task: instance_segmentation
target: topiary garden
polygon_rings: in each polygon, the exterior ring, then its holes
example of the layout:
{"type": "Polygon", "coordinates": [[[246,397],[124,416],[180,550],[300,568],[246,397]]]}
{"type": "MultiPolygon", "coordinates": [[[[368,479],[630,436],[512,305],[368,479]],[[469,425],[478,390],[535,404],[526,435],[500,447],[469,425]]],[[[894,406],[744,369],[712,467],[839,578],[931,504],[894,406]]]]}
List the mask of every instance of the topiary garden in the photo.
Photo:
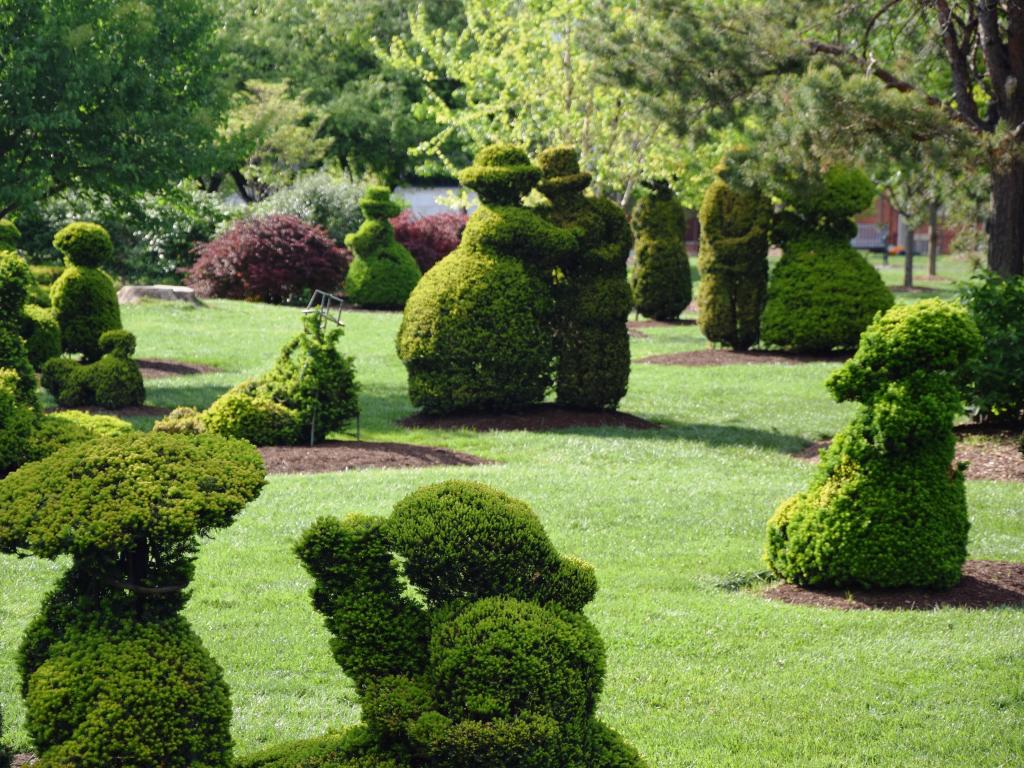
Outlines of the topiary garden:
{"type": "Polygon", "coordinates": [[[388,188],[376,186],[367,189],[359,204],[365,220],[356,232],[346,236],[345,243],[355,254],[345,282],[346,298],[360,306],[378,308],[401,308],[421,276],[420,268],[408,250],[395,240],[395,233],[389,220],[401,211],[401,206],[391,199],[388,188]]]}
{"type": "Polygon", "coordinates": [[[666,321],[676,320],[692,299],[692,284],[688,259],[683,238],[685,223],[685,213],[667,182],[658,181],[648,184],[648,192],[638,203],[633,213],[632,224],[636,239],[636,263],[632,275],[633,304],[640,313],[652,319],[666,321]]]}

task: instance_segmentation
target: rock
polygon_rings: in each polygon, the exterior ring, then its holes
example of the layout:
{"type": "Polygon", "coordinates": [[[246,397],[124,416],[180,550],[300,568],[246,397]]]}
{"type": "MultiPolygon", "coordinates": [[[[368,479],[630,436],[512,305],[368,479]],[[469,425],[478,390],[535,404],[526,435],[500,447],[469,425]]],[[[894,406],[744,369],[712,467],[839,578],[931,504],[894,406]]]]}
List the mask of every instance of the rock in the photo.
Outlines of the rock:
{"type": "Polygon", "coordinates": [[[202,302],[197,298],[193,289],[185,286],[171,285],[126,285],[121,288],[117,294],[119,304],[135,304],[144,299],[150,299],[166,301],[181,301],[188,302],[196,306],[203,306],[202,302]]]}

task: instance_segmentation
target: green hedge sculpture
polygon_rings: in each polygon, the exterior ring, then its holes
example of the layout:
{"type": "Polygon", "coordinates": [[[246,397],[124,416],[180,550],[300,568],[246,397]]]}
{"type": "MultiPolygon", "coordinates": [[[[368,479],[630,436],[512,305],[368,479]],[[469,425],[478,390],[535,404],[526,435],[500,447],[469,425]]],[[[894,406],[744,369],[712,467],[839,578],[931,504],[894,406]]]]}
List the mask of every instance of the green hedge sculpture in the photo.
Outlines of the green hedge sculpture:
{"type": "Polygon", "coordinates": [[[345,236],[345,244],[355,255],[347,275],[345,289],[348,300],[360,306],[379,308],[402,308],[421,276],[419,266],[409,251],[395,240],[394,231],[389,219],[401,213],[401,206],[391,199],[389,188],[381,186],[372,186],[367,189],[359,205],[366,219],[356,232],[345,236]]]}
{"type": "Polygon", "coordinates": [[[636,238],[636,262],[632,275],[633,301],[637,310],[646,317],[657,320],[668,321],[676,320],[692,299],[692,281],[684,240],[685,214],[672,189],[664,181],[649,184],[649,193],[640,199],[633,213],[632,225],[636,238]]]}
{"type": "Polygon", "coordinates": [[[962,466],[952,466],[955,444],[952,424],[962,411],[961,386],[970,360],[980,348],[981,336],[963,308],[937,300],[929,300],[897,307],[878,317],[864,333],[855,356],[828,379],[827,386],[838,400],[864,404],[852,422],[834,438],[809,489],[781,503],[768,525],[766,559],[774,573],[797,584],[875,587],[950,587],[959,581],[966,552],[968,525],[962,466]]]}
{"type": "Polygon", "coordinates": [[[131,357],[135,349],[135,336],[129,332],[121,329],[103,332],[99,341],[99,347],[103,355],[94,363],[81,363],[66,357],[53,358],[43,365],[41,383],[48,390],[62,407],[74,407],[94,405],[113,410],[142,405],[145,399],[144,382],[137,362],[131,357]]]}

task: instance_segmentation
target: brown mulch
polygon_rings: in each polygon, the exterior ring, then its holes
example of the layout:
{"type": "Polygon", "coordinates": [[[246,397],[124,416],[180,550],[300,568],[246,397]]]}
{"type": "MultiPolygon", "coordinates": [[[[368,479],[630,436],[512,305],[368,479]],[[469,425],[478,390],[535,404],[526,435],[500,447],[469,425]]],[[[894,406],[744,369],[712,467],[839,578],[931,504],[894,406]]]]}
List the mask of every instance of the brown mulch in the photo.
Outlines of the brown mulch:
{"type": "Polygon", "coordinates": [[[91,414],[111,416],[122,418],[129,418],[136,417],[161,419],[173,410],[165,407],[141,405],[143,406],[132,406],[117,410],[110,410],[95,406],[78,406],[71,408],[59,407],[51,409],[49,412],[53,413],[68,410],[83,411],[91,414]]]}
{"type": "Polygon", "coordinates": [[[779,351],[751,350],[740,352],[725,348],[692,350],[684,352],[646,357],[636,361],[642,363],[683,366],[712,366],[746,364],[775,364],[792,365],[804,363],[827,362],[841,362],[847,360],[852,354],[848,352],[802,353],[779,351]]]}
{"type": "Polygon", "coordinates": [[[632,331],[643,328],[670,327],[692,326],[696,324],[696,320],[688,318],[682,318],[672,321],[665,321],[648,319],[627,321],[627,329],[632,331]]]}
{"type": "Polygon", "coordinates": [[[258,448],[269,474],[308,474],[374,468],[387,468],[396,469],[441,466],[467,466],[491,463],[475,456],[442,448],[400,443],[352,441],[327,441],[313,446],[271,446],[258,448]]]}
{"type": "Polygon", "coordinates": [[[479,431],[511,431],[515,430],[540,431],[580,428],[620,427],[640,430],[659,429],[660,425],[630,414],[617,412],[575,410],[551,404],[542,404],[511,413],[501,414],[475,413],[440,416],[417,414],[404,418],[399,422],[402,426],[416,428],[457,429],[463,428],[479,431]]]}
{"type": "Polygon", "coordinates": [[[174,360],[160,359],[136,359],[144,380],[163,378],[175,376],[194,375],[205,373],[221,372],[218,367],[195,363],[188,363],[174,360]]]}
{"type": "Polygon", "coordinates": [[[867,609],[896,610],[930,610],[943,607],[982,608],[1002,606],[1024,607],[1024,564],[998,561],[970,560],[963,565],[961,582],[949,590],[913,588],[874,590],[831,588],[805,588],[790,584],[783,584],[767,589],[762,593],[766,598],[791,604],[848,610],[867,609]]]}
{"type": "MultiPolygon", "coordinates": [[[[1024,482],[1024,457],[1017,447],[1016,438],[1008,433],[1002,434],[996,433],[991,438],[976,442],[965,442],[961,439],[957,442],[955,456],[957,461],[969,462],[964,474],[966,479],[977,480],[991,480],[1015,482],[1024,482]]],[[[819,452],[830,444],[830,440],[821,440],[811,444],[792,455],[796,458],[816,463],[819,459],[819,452]]],[[[962,435],[965,431],[957,430],[962,435]]]]}

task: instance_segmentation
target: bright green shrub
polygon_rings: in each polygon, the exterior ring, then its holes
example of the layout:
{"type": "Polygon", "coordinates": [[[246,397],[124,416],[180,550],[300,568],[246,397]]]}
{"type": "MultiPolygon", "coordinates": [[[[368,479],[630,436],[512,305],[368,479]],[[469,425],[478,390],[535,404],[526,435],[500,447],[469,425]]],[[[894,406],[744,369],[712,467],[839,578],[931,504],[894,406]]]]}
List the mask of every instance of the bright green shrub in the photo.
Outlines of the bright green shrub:
{"type": "Polygon", "coordinates": [[[359,204],[366,219],[356,232],[345,236],[345,244],[356,255],[349,268],[345,284],[346,295],[349,300],[361,306],[388,308],[402,307],[421,276],[419,267],[409,251],[395,240],[394,231],[389,220],[401,211],[401,206],[392,200],[387,187],[375,186],[367,189],[359,204]]]}
{"type": "Polygon", "coordinates": [[[245,382],[230,390],[215,401],[203,415],[202,422],[210,433],[246,440],[258,446],[295,444],[298,440],[301,427],[300,417],[297,412],[259,393],[251,382],[245,382]]]}
{"type": "Polygon", "coordinates": [[[0,218],[0,250],[14,249],[21,236],[19,229],[13,222],[5,218],[0,218]]]}
{"type": "Polygon", "coordinates": [[[770,200],[757,191],[732,186],[720,177],[714,180],[705,194],[699,213],[701,237],[698,265],[701,275],[697,299],[698,307],[698,323],[703,334],[709,341],[721,343],[738,350],[746,350],[758,342],[760,335],[760,320],[766,297],[768,277],[768,235],[772,214],[770,200]]]}
{"type": "Polygon", "coordinates": [[[128,422],[110,415],[98,415],[76,410],[65,410],[54,413],[46,414],[39,420],[30,442],[30,455],[33,460],[44,458],[65,447],[101,437],[109,437],[131,433],[134,427],[128,422]]]}
{"type": "Polygon", "coordinates": [[[683,236],[685,224],[684,212],[675,195],[666,183],[655,183],[648,194],[639,201],[633,213],[633,229],[636,236],[636,262],[632,275],[633,302],[640,313],[655,320],[676,320],[692,299],[692,281],[683,236]]]}
{"type": "Polygon", "coordinates": [[[18,330],[21,320],[21,310],[27,299],[33,282],[32,276],[27,264],[14,250],[0,250],[0,325],[12,330],[18,330]]]}
{"type": "Polygon", "coordinates": [[[95,405],[114,410],[143,404],[145,397],[144,383],[137,363],[129,357],[135,349],[135,337],[130,333],[121,329],[102,333],[99,342],[99,349],[104,353],[100,359],[93,363],[80,363],[65,357],[54,358],[45,363],[42,369],[42,385],[51,392],[60,405],[67,407],[95,405]]]}
{"type": "Polygon", "coordinates": [[[23,308],[23,312],[21,324],[21,336],[24,338],[29,359],[34,368],[38,370],[48,360],[61,354],[61,331],[55,315],[51,309],[32,304],[26,304],[23,308]]]}
{"type": "Polygon", "coordinates": [[[300,742],[289,742],[281,744],[235,762],[235,768],[401,768],[402,764],[380,754],[365,727],[357,726],[342,732],[300,742]]]}
{"type": "Polygon", "coordinates": [[[86,268],[98,268],[109,262],[113,254],[113,246],[110,236],[102,226],[88,222],[74,222],[61,229],[54,237],[53,245],[65,258],[67,262],[86,268]]]}
{"type": "Polygon", "coordinates": [[[545,215],[552,223],[580,234],[576,250],[559,265],[560,274],[554,285],[555,310],[553,323],[557,363],[555,378],[558,403],[572,407],[613,411],[626,392],[630,369],[630,349],[626,324],[632,304],[631,290],[626,278],[626,264],[632,245],[632,235],[627,218],[621,208],[605,198],[588,197],[583,194],[591,179],[590,175],[579,171],[578,151],[571,147],[558,147],[541,152],[536,161],[544,176],[536,187],[551,201],[545,215]]]}
{"type": "Polygon", "coordinates": [[[37,424],[38,414],[33,408],[23,402],[19,396],[19,380],[17,372],[8,368],[0,368],[0,477],[19,466],[31,457],[31,449],[29,443],[37,424]]]}
{"type": "Polygon", "coordinates": [[[838,400],[864,403],[852,422],[838,434],[822,458],[818,474],[808,490],[783,502],[769,521],[766,558],[772,570],[790,582],[808,585],[828,584],[873,587],[949,587],[958,582],[966,553],[968,525],[962,467],[953,467],[955,440],[951,426],[961,411],[961,383],[970,360],[980,347],[980,334],[964,309],[938,300],[926,300],[913,305],[897,307],[878,317],[865,331],[855,356],[828,379],[827,386],[838,400]]]}
{"type": "Polygon", "coordinates": [[[28,355],[28,349],[24,341],[16,332],[0,324],[0,368],[13,370],[17,374],[18,380],[17,392],[19,401],[35,409],[38,405],[36,394],[37,384],[35,374],[28,355]]]}
{"type": "Polygon", "coordinates": [[[604,648],[597,631],[581,611],[597,589],[591,567],[556,553],[538,520],[526,505],[482,484],[454,481],[421,488],[399,503],[388,520],[356,514],[343,520],[320,518],[303,536],[295,550],[314,579],[313,602],[333,636],[332,651],[360,693],[364,724],[350,731],[349,740],[332,738],[281,748],[244,764],[250,766],[358,766],[384,764],[413,768],[641,768],[639,757],[593,717],[604,676],[604,648]],[[304,754],[303,762],[289,762],[291,754],[304,754]],[[419,592],[419,600],[407,593],[407,584],[419,592]]]}
{"type": "Polygon", "coordinates": [[[574,249],[575,237],[521,206],[521,199],[541,176],[522,150],[506,145],[496,145],[480,150],[473,165],[460,174],[461,183],[477,191],[482,204],[468,221],[459,247],[425,274],[408,299],[397,341],[398,352],[409,373],[409,396],[415,406],[433,414],[463,410],[509,410],[542,400],[551,379],[552,341],[549,328],[552,298],[542,275],[574,249]]]}
{"type": "Polygon", "coordinates": [[[193,407],[176,407],[168,415],[154,423],[152,431],[186,434],[201,434],[206,431],[206,427],[203,414],[193,407]]]}

